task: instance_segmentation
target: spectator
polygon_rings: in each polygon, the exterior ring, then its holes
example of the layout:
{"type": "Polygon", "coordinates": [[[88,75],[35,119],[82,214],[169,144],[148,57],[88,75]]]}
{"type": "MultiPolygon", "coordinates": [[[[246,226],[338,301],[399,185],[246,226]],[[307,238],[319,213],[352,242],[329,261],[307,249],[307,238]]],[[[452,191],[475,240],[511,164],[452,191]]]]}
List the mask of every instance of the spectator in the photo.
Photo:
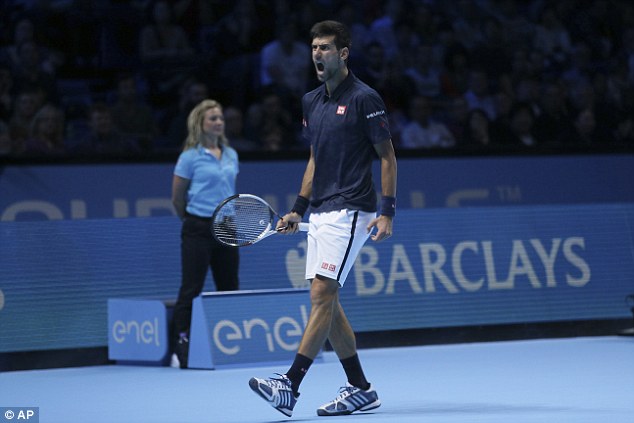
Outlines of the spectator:
{"type": "Polygon", "coordinates": [[[259,139],[260,137],[260,150],[270,152],[274,152],[288,150],[284,132],[281,126],[272,122],[266,122],[260,130],[259,139]]]}
{"type": "Polygon", "coordinates": [[[454,44],[445,50],[443,61],[443,69],[440,76],[442,93],[446,98],[454,98],[459,96],[463,96],[469,87],[470,64],[469,53],[465,47],[459,44],[454,44]]]}
{"type": "MultiPolygon", "coordinates": [[[[338,11],[334,14],[339,17],[341,22],[345,24],[350,29],[351,35],[351,45],[356,46],[365,46],[372,40],[372,36],[369,25],[372,24],[367,17],[369,15],[366,10],[358,7],[354,3],[348,2],[341,2],[338,11]]],[[[313,22],[311,17],[309,22],[313,22]]]]}
{"type": "Polygon", "coordinates": [[[478,44],[473,47],[470,51],[476,65],[482,67],[491,78],[496,79],[503,75],[511,73],[510,58],[510,52],[513,50],[509,46],[506,40],[502,25],[498,20],[491,16],[487,16],[482,23],[482,31],[483,37],[478,44]]]}
{"type": "Polygon", "coordinates": [[[9,128],[8,124],[1,120],[0,121],[0,159],[5,157],[12,156],[12,141],[10,135],[9,128]]]}
{"type": "Polygon", "coordinates": [[[112,115],[114,124],[123,135],[137,140],[140,146],[142,146],[144,151],[150,151],[152,147],[152,142],[159,135],[158,126],[151,108],[139,96],[135,77],[131,74],[124,74],[119,77],[116,84],[117,94],[116,100],[112,107],[112,115]]]}
{"type": "Polygon", "coordinates": [[[555,7],[547,6],[540,13],[539,21],[536,27],[536,31],[533,43],[533,47],[544,54],[546,59],[553,66],[559,69],[563,67],[567,60],[572,47],[570,35],[558,16],[555,7]]]}
{"type": "Polygon", "coordinates": [[[518,85],[523,79],[534,77],[531,73],[532,67],[529,58],[529,51],[525,49],[516,49],[509,55],[510,61],[510,70],[502,77],[508,78],[513,86],[518,85]]]}
{"type": "Polygon", "coordinates": [[[458,145],[464,145],[465,131],[467,127],[467,120],[469,116],[469,110],[468,105],[464,97],[460,96],[450,100],[445,113],[443,121],[452,134],[458,145]]]}
{"type": "Polygon", "coordinates": [[[43,102],[56,102],[58,98],[56,77],[53,73],[43,67],[40,46],[33,41],[26,41],[19,45],[17,51],[18,59],[12,71],[14,82],[16,89],[20,90],[30,86],[38,86],[42,89],[44,96],[43,102]]]}
{"type": "Polygon", "coordinates": [[[35,42],[35,34],[33,21],[26,17],[22,17],[15,21],[13,29],[13,36],[12,43],[2,48],[2,54],[9,62],[13,67],[17,66],[20,60],[18,50],[20,45],[25,42],[35,42]]]}
{"type": "Polygon", "coordinates": [[[471,50],[483,41],[484,36],[482,31],[482,27],[481,23],[483,16],[476,2],[472,0],[458,0],[454,5],[456,12],[455,16],[452,20],[452,25],[458,41],[467,48],[471,50]]]}
{"type": "MultiPolygon", "coordinates": [[[[412,5],[414,9],[413,11],[408,11],[406,19],[410,20],[412,28],[415,32],[418,39],[421,43],[427,43],[440,45],[441,43],[439,39],[439,28],[443,19],[440,13],[431,5],[424,2],[416,2],[412,5]]],[[[433,56],[434,65],[439,65],[440,61],[436,59],[435,53],[433,56]]],[[[451,33],[455,40],[455,33],[452,29],[451,33]]],[[[450,29],[448,25],[445,28],[450,29]]]]}
{"type": "Polygon", "coordinates": [[[619,60],[608,73],[606,83],[606,99],[611,105],[619,110],[633,109],[634,103],[634,77],[630,78],[628,76],[628,67],[625,60],[619,60]]]}
{"type": "Polygon", "coordinates": [[[622,52],[623,60],[627,65],[627,77],[630,82],[630,84],[634,83],[634,26],[625,30],[622,37],[622,46],[623,44],[622,52]]]}
{"type": "Polygon", "coordinates": [[[196,78],[190,78],[183,83],[180,90],[180,98],[177,107],[169,110],[166,119],[168,126],[165,132],[167,141],[164,147],[180,150],[182,149],[182,144],[186,138],[188,133],[187,124],[188,117],[192,109],[209,95],[209,89],[206,83],[196,78]]]}
{"type": "MultiPolygon", "coordinates": [[[[575,110],[591,109],[597,126],[597,131],[606,132],[611,125],[615,110],[615,108],[607,104],[601,93],[597,91],[597,85],[592,81],[580,80],[569,87],[569,94],[568,98],[570,102],[571,107],[575,110]]],[[[601,75],[597,74],[597,77],[601,75]]]]}
{"type": "Polygon", "coordinates": [[[599,147],[611,144],[610,139],[599,131],[594,111],[588,106],[577,111],[573,116],[573,120],[572,125],[562,139],[565,146],[574,149],[586,147],[599,147]]]}
{"type": "Polygon", "coordinates": [[[535,119],[535,131],[536,137],[542,140],[545,145],[554,146],[560,145],[565,134],[570,132],[570,127],[572,123],[566,99],[567,94],[564,86],[557,82],[549,82],[542,88],[541,95],[540,106],[542,113],[535,119]]]}
{"type": "Polygon", "coordinates": [[[616,145],[626,147],[634,147],[634,110],[627,110],[618,114],[615,127],[613,131],[613,138],[616,145]]]}
{"type": "Polygon", "coordinates": [[[216,23],[216,50],[222,59],[218,63],[217,69],[219,82],[222,88],[227,94],[224,103],[231,104],[244,110],[255,96],[256,88],[256,82],[260,79],[257,73],[259,69],[256,65],[261,49],[272,37],[269,23],[273,18],[267,15],[268,10],[259,10],[254,0],[238,0],[233,3],[233,8],[216,23]]]}
{"type": "Polygon", "coordinates": [[[130,138],[119,132],[114,125],[111,109],[104,103],[96,103],[91,106],[89,113],[90,133],[86,139],[72,150],[72,154],[83,157],[122,157],[138,155],[140,151],[137,144],[130,138]]]}
{"type": "Polygon", "coordinates": [[[530,21],[529,16],[520,8],[525,3],[517,0],[502,0],[491,4],[495,4],[495,16],[499,19],[502,24],[503,30],[507,39],[508,43],[516,48],[529,48],[534,35],[535,27],[534,23],[530,21]]]}
{"type": "Polygon", "coordinates": [[[166,0],[158,0],[148,3],[147,10],[148,15],[146,25],[141,29],[140,36],[140,48],[139,50],[143,63],[158,64],[174,63],[179,60],[185,60],[193,56],[194,52],[186,33],[182,27],[174,23],[172,5],[166,0]]]}
{"type": "Polygon", "coordinates": [[[413,62],[411,66],[404,70],[404,75],[411,80],[416,90],[416,94],[428,97],[435,98],[439,96],[441,92],[440,85],[440,69],[434,66],[432,54],[433,53],[431,44],[421,44],[416,48],[413,62]]]}
{"type": "MultiPolygon", "coordinates": [[[[269,20],[264,19],[266,15],[264,10],[258,10],[255,0],[238,0],[233,3],[233,7],[226,15],[221,18],[217,24],[217,48],[222,57],[230,59],[259,52],[264,44],[271,39],[269,20]]],[[[233,69],[234,72],[239,69],[233,69]]]]}
{"type": "Polygon", "coordinates": [[[507,90],[500,90],[494,95],[495,101],[496,118],[492,120],[491,125],[492,131],[496,133],[506,133],[510,131],[510,114],[515,103],[514,97],[507,90]]]}
{"type": "Polygon", "coordinates": [[[488,75],[484,69],[480,68],[473,68],[470,72],[468,89],[465,93],[464,96],[471,110],[476,109],[484,110],[491,121],[496,118],[496,112],[495,99],[490,90],[490,85],[488,75]]]}
{"type": "Polygon", "coordinates": [[[5,64],[0,64],[0,120],[7,121],[11,118],[14,99],[13,85],[13,76],[10,67],[5,64]]]}
{"type": "Polygon", "coordinates": [[[517,102],[512,107],[509,113],[508,123],[508,130],[503,132],[495,131],[495,135],[499,137],[501,144],[515,148],[534,148],[541,144],[535,134],[535,115],[529,103],[525,102],[517,102]]]}
{"type": "Polygon", "coordinates": [[[14,143],[14,153],[19,154],[23,153],[25,149],[25,143],[29,135],[31,121],[41,106],[41,96],[39,90],[32,88],[26,88],[18,93],[16,97],[12,115],[9,121],[10,136],[14,143]]]}
{"type": "Polygon", "coordinates": [[[493,135],[491,122],[486,112],[480,109],[473,109],[469,111],[465,124],[465,127],[463,137],[463,146],[468,149],[489,149],[500,145],[493,135]]]}
{"type": "Polygon", "coordinates": [[[412,65],[413,54],[421,43],[421,41],[408,19],[403,18],[401,22],[398,22],[395,29],[395,33],[397,44],[398,54],[396,58],[392,59],[389,63],[391,69],[401,73],[406,68],[412,65]]]}
{"type": "Polygon", "coordinates": [[[386,58],[384,45],[376,41],[372,41],[365,48],[365,60],[361,65],[357,71],[355,68],[355,73],[360,79],[384,96],[390,71],[389,70],[389,66],[386,58]]]}
{"type": "Polygon", "coordinates": [[[527,103],[531,108],[534,115],[537,116],[542,112],[540,104],[541,90],[541,84],[538,78],[534,76],[524,78],[518,82],[515,88],[515,97],[516,101],[527,103]]]}
{"type": "Polygon", "coordinates": [[[150,87],[154,104],[159,107],[168,103],[173,97],[174,91],[183,80],[183,69],[189,69],[195,60],[194,51],[186,34],[182,27],[174,23],[172,5],[166,0],[156,0],[147,4],[147,22],[140,31],[139,42],[139,52],[150,87]]]}
{"type": "Polygon", "coordinates": [[[30,135],[25,144],[25,148],[24,155],[31,157],[57,157],[66,155],[66,148],[64,144],[65,124],[65,119],[63,111],[60,108],[49,103],[40,108],[32,120],[30,127],[30,135]]]}
{"type": "Polygon", "coordinates": [[[296,141],[299,128],[294,128],[292,116],[287,107],[284,107],[283,100],[275,91],[264,92],[261,102],[252,104],[247,113],[247,123],[248,133],[259,145],[261,149],[271,151],[286,150],[300,147],[296,141]]]}
{"type": "Polygon", "coordinates": [[[25,43],[32,43],[36,45],[39,52],[40,65],[42,70],[48,74],[55,75],[58,69],[64,62],[64,58],[61,52],[46,48],[38,43],[35,32],[35,26],[32,20],[28,17],[21,17],[15,23],[13,31],[13,43],[5,47],[3,54],[14,69],[19,67],[22,61],[20,50],[20,46],[25,43]]]}
{"type": "Polygon", "coordinates": [[[581,41],[579,41],[572,46],[571,59],[563,70],[561,76],[566,83],[570,85],[573,85],[580,82],[589,82],[593,70],[592,59],[592,52],[588,44],[581,41]]]}
{"type": "Polygon", "coordinates": [[[244,130],[244,116],[241,110],[235,107],[226,107],[224,111],[225,125],[225,134],[231,146],[239,152],[246,151],[253,151],[258,149],[258,144],[252,140],[246,137],[244,130]]]}
{"type": "Polygon", "coordinates": [[[396,32],[402,18],[404,9],[403,0],[388,0],[384,5],[383,14],[372,22],[370,26],[370,32],[373,36],[373,39],[379,42],[383,47],[385,57],[388,62],[398,59],[399,51],[399,47],[396,32]]]}
{"type": "Polygon", "coordinates": [[[310,49],[305,42],[300,42],[297,38],[296,24],[291,18],[282,23],[278,23],[277,34],[276,38],[264,46],[260,53],[260,81],[262,88],[272,88],[293,103],[299,102],[308,87],[309,69],[311,69],[310,54],[310,49]]]}
{"type": "Polygon", "coordinates": [[[423,96],[415,96],[410,100],[409,111],[410,122],[403,127],[401,134],[400,146],[407,149],[420,148],[449,148],[455,146],[455,140],[452,134],[444,124],[433,119],[431,107],[429,99],[423,96]]]}

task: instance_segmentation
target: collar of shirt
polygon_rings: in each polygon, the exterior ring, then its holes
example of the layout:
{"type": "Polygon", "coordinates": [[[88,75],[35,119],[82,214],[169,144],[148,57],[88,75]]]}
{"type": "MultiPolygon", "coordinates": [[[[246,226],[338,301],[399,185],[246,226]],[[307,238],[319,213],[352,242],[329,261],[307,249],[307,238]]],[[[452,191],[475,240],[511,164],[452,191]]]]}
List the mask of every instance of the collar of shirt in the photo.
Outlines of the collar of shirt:
{"type": "MultiPolygon", "coordinates": [[[[199,154],[205,154],[212,157],[216,158],[209,150],[200,143],[198,144],[197,145],[197,150],[199,154]]],[[[219,143],[218,146],[220,149],[223,154],[224,152],[224,148],[223,144],[219,143]]]]}
{"type": "Polygon", "coordinates": [[[352,85],[356,77],[350,69],[347,76],[337,87],[331,96],[329,97],[325,82],[323,85],[324,102],[331,100],[338,101],[346,90],[352,85]]]}

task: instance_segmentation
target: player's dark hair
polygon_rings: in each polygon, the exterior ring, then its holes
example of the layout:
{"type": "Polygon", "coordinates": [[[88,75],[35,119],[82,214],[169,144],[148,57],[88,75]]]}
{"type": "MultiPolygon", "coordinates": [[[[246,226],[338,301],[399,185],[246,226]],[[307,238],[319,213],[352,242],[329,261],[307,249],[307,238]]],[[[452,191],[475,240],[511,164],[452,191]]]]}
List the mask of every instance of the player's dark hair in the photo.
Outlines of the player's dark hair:
{"type": "Polygon", "coordinates": [[[346,47],[350,49],[351,43],[351,37],[350,32],[346,26],[338,21],[330,20],[326,20],[317,23],[311,28],[310,35],[310,41],[316,38],[319,38],[327,36],[334,36],[334,43],[338,50],[340,50],[346,47]]]}

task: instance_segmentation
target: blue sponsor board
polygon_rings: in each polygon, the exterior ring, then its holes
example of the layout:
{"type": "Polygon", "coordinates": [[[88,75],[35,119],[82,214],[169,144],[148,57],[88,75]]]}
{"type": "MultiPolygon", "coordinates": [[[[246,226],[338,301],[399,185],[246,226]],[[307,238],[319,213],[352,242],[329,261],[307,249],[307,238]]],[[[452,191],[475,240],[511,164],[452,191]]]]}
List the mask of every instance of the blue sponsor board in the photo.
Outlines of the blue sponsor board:
{"type": "Polygon", "coordinates": [[[292,362],[298,348],[310,311],[310,300],[308,291],[304,289],[273,289],[249,291],[205,293],[195,299],[193,305],[188,368],[209,369],[292,362]]]}
{"type": "Polygon", "coordinates": [[[625,317],[629,314],[623,300],[628,293],[634,292],[633,206],[605,205],[597,207],[523,207],[512,210],[497,208],[477,208],[446,211],[430,210],[402,225],[397,229],[415,228],[416,237],[397,235],[390,245],[366,244],[353,269],[352,285],[342,291],[342,301],[357,330],[393,329],[599,319],[625,317]]]}
{"type": "Polygon", "coordinates": [[[108,319],[108,356],[110,360],[142,362],[161,364],[167,361],[169,350],[169,330],[167,309],[163,301],[153,300],[121,299],[108,299],[107,305],[108,319]]]}
{"type": "MultiPolygon", "coordinates": [[[[588,204],[584,205],[443,208],[398,210],[394,225],[394,237],[382,243],[366,242],[341,292],[341,300],[356,330],[362,331],[535,322],[627,318],[631,316],[624,297],[634,292],[634,204],[588,204]]],[[[108,341],[106,308],[107,298],[175,298],[180,283],[179,220],[173,217],[154,218],[63,220],[35,222],[3,222],[0,226],[0,259],[3,269],[0,279],[0,352],[82,347],[105,346],[108,341]]],[[[273,236],[253,246],[241,249],[240,285],[243,290],[304,288],[305,234],[289,236],[273,236]]],[[[209,278],[204,291],[215,290],[209,278]]]]}
{"type": "MultiPolygon", "coordinates": [[[[503,206],[553,204],[580,204],[610,202],[634,202],[634,155],[597,155],[589,156],[433,158],[399,159],[398,209],[476,206],[503,206]]],[[[0,221],[124,218],[137,217],[160,217],[173,215],[170,193],[174,163],[160,163],[156,164],[120,164],[56,166],[0,166],[0,221]]],[[[237,185],[238,192],[257,194],[264,198],[280,213],[292,207],[305,166],[305,161],[241,162],[237,185]]],[[[379,162],[374,165],[375,185],[380,188],[379,162]]]]}

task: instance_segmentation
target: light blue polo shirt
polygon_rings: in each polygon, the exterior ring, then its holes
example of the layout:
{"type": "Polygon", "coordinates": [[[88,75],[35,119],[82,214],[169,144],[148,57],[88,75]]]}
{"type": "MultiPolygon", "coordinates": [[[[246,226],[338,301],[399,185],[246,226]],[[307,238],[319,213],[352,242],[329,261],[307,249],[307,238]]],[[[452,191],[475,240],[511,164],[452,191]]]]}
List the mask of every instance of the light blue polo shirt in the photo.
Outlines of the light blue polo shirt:
{"type": "Polygon", "coordinates": [[[173,174],[191,181],[187,194],[187,202],[186,211],[191,214],[202,217],[211,217],[218,204],[226,198],[235,194],[236,188],[236,181],[239,170],[238,154],[234,149],[222,144],[222,155],[220,160],[208,152],[200,144],[196,147],[182,152],[179,157],[173,174]]]}

